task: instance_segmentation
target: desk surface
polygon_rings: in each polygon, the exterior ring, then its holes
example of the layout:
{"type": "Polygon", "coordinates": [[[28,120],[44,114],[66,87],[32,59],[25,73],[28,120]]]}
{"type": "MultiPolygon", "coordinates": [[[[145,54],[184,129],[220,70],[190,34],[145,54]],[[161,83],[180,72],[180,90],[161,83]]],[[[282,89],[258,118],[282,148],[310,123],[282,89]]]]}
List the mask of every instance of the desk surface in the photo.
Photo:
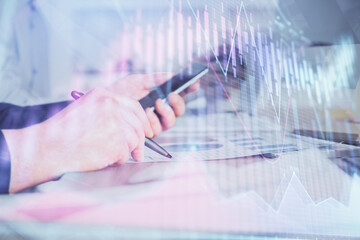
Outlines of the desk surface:
{"type": "MultiPolygon", "coordinates": [[[[94,231],[104,232],[110,231],[109,238],[120,236],[138,239],[149,235],[166,237],[203,238],[225,236],[245,236],[260,239],[276,236],[286,238],[298,237],[308,238],[325,236],[338,238],[343,237],[360,236],[360,216],[354,213],[360,211],[360,178],[351,171],[351,166],[338,166],[342,163],[328,158],[329,151],[335,148],[344,150],[350,146],[305,138],[303,143],[298,142],[297,148],[301,145],[303,149],[295,151],[284,151],[273,159],[264,158],[260,155],[251,157],[229,157],[225,159],[222,155],[227,153],[218,150],[213,159],[203,160],[196,160],[197,155],[186,148],[186,153],[175,154],[175,160],[169,161],[147,157],[144,163],[129,163],[119,167],[111,167],[97,172],[65,174],[60,180],[40,185],[35,192],[0,197],[0,229],[10,234],[18,233],[28,236],[47,237],[52,231],[69,236],[75,232],[84,236],[95,234],[94,231]],[[314,148],[306,147],[306,141],[315,141],[314,148]],[[45,226],[48,232],[39,233],[45,226]],[[322,147],[327,144],[328,148],[322,147]]],[[[208,143],[223,142],[225,138],[239,140],[244,131],[232,124],[232,133],[224,134],[231,124],[224,126],[221,121],[209,123],[204,129],[196,125],[197,134],[191,135],[194,129],[189,128],[187,123],[193,118],[189,116],[180,120],[175,128],[157,139],[166,147],[177,142],[199,144],[203,141],[208,143]],[[223,131],[211,131],[218,128],[217,123],[223,125],[223,131]],[[204,130],[208,129],[204,138],[204,130]]],[[[231,114],[215,116],[229,123],[238,120],[231,114]]],[[[235,141],[241,148],[244,141],[235,141]]],[[[284,146],[291,143],[285,138],[284,146]]],[[[194,151],[209,151],[200,148],[194,151]]],[[[245,114],[242,119],[247,122],[245,114]]],[[[265,146],[259,142],[259,147],[265,146]]],[[[149,151],[146,156],[152,156],[149,151]]]]}

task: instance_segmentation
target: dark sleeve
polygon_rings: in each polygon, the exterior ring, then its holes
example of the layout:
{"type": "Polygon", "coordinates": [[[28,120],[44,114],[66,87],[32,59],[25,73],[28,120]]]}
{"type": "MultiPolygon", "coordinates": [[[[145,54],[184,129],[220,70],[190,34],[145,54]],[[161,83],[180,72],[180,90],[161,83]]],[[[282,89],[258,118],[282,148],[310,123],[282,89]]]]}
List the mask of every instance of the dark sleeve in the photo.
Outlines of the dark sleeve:
{"type": "Polygon", "coordinates": [[[60,102],[40,105],[21,107],[16,105],[5,103],[0,103],[0,129],[18,129],[30,126],[35,124],[40,123],[46,120],[60,111],[71,103],[73,101],[64,101],[60,102]]]}
{"type": "Polygon", "coordinates": [[[10,173],[10,165],[11,167],[10,160],[10,156],[6,142],[3,134],[1,130],[0,131],[0,194],[9,193],[10,173]]]}
{"type": "Polygon", "coordinates": [[[66,101],[62,102],[40,105],[22,107],[11,104],[5,103],[0,103],[0,194],[8,193],[9,191],[10,176],[11,170],[11,160],[9,150],[4,136],[1,130],[4,129],[18,129],[30,126],[44,121],[57,113],[70,104],[73,101],[66,101]]]}

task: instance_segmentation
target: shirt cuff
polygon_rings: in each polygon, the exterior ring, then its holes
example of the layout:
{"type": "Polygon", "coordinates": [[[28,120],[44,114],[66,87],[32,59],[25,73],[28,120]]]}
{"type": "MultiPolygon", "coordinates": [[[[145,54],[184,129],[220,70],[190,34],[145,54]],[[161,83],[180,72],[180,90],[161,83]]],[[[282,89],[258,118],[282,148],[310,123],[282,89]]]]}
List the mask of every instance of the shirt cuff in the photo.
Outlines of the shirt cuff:
{"type": "Polygon", "coordinates": [[[8,194],[9,192],[10,179],[11,169],[10,153],[4,136],[1,130],[0,131],[0,194],[8,194]]]}

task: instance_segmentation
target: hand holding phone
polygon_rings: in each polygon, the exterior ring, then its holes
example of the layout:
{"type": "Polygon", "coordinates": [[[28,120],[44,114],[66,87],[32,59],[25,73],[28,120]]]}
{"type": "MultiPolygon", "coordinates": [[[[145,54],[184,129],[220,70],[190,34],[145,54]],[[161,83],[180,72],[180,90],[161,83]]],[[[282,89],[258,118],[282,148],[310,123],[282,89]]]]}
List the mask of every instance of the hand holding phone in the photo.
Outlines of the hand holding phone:
{"type": "Polygon", "coordinates": [[[144,109],[149,108],[155,109],[154,108],[156,100],[160,98],[165,101],[171,92],[180,93],[193,84],[200,78],[205,75],[208,71],[208,67],[200,64],[192,64],[190,68],[185,69],[161,85],[157,87],[153,90],[146,96],[139,101],[141,105],[144,109]]]}

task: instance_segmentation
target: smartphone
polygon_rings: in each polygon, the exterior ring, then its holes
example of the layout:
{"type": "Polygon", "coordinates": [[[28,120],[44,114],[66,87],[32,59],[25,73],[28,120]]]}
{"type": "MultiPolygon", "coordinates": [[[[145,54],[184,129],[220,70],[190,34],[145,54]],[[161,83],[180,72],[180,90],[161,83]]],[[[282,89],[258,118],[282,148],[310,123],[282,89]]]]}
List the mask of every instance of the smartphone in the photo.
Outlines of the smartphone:
{"type": "Polygon", "coordinates": [[[160,98],[165,101],[171,92],[180,93],[195,82],[209,71],[208,67],[200,64],[192,64],[190,68],[186,68],[166,82],[152,90],[150,93],[139,101],[141,105],[144,109],[149,108],[154,109],[156,100],[160,98]]]}

